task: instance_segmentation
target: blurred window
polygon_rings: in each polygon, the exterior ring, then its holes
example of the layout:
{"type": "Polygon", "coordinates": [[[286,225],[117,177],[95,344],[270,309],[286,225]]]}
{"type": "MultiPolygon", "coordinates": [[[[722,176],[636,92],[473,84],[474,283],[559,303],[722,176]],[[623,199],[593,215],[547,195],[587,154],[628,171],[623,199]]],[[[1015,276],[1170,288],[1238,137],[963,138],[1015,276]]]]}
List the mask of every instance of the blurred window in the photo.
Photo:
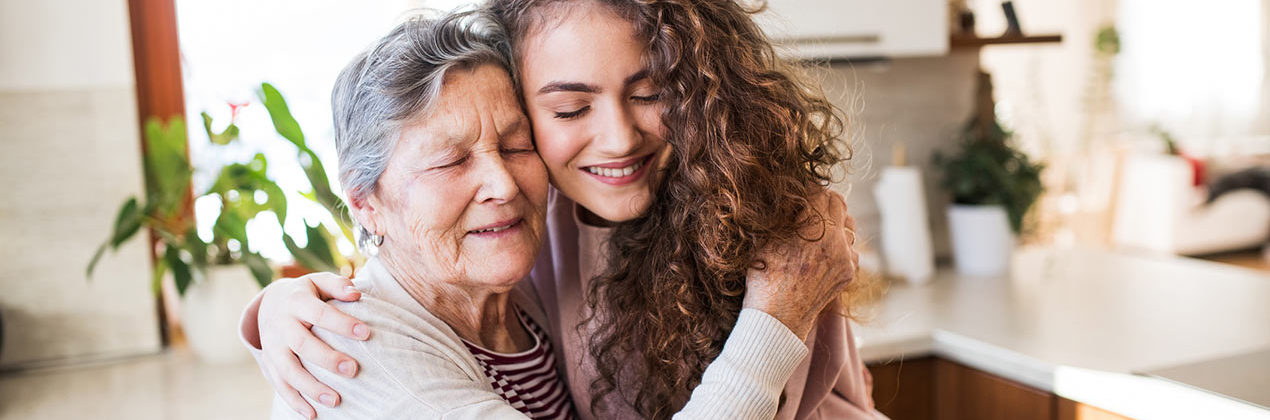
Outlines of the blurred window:
{"type": "Polygon", "coordinates": [[[1140,0],[1120,0],[1118,24],[1122,45],[1117,65],[1117,89],[1129,121],[1146,124],[1156,122],[1184,138],[1206,139],[1256,134],[1258,125],[1264,124],[1266,102],[1265,70],[1267,55],[1265,47],[1267,12],[1263,0],[1230,0],[1215,2],[1140,0]]]}

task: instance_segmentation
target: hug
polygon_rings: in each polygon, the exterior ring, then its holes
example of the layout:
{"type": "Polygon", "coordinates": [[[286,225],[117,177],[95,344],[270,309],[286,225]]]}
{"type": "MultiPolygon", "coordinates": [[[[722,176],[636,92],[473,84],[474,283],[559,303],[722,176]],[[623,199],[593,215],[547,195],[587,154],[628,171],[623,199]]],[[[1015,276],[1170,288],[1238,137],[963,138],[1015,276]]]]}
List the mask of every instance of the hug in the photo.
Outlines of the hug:
{"type": "Polygon", "coordinates": [[[744,6],[730,1],[491,0],[475,10],[410,18],[356,58],[341,72],[332,95],[339,174],[367,261],[351,280],[325,273],[276,282],[261,293],[243,315],[242,333],[278,393],[272,418],[674,419],[880,419],[870,396],[871,379],[857,355],[848,322],[856,290],[869,286],[856,278],[855,226],[840,197],[826,188],[834,168],[851,155],[841,140],[844,118],[802,75],[798,67],[780,60],[744,6]]]}

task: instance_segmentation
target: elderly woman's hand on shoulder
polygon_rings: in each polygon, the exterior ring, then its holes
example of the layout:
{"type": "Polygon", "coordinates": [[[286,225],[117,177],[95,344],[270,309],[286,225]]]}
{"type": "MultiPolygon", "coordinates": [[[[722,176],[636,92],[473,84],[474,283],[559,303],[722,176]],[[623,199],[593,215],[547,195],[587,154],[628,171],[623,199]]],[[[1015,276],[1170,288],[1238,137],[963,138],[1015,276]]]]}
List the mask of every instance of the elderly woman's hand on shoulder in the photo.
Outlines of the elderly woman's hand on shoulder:
{"type": "Polygon", "coordinates": [[[847,212],[847,207],[841,195],[831,190],[825,190],[812,198],[813,214],[818,215],[824,223],[811,223],[800,232],[799,239],[771,244],[759,252],[759,267],[750,269],[746,276],[747,286],[743,306],[761,310],[781,321],[797,335],[805,340],[826,307],[835,302],[855,278],[858,265],[858,255],[853,248],[855,241],[855,221],[847,212]]]}

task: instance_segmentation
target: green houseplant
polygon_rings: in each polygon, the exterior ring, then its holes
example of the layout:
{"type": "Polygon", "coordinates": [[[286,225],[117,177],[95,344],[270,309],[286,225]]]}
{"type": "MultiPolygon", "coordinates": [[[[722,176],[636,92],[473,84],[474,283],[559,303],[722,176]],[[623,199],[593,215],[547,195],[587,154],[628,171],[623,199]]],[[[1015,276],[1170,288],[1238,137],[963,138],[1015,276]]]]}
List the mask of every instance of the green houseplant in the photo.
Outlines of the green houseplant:
{"type": "MultiPolygon", "coordinates": [[[[91,277],[94,268],[107,249],[116,249],[145,227],[154,235],[157,256],[151,282],[156,289],[165,273],[171,271],[177,291],[183,295],[193,282],[205,278],[209,265],[242,263],[261,287],[272,281],[273,272],[265,258],[250,249],[245,227],[247,222],[263,211],[271,210],[281,218],[285,217],[286,203],[281,189],[265,175],[267,163],[261,154],[246,163],[236,163],[223,167],[215,183],[205,194],[220,197],[222,210],[213,227],[213,237],[209,242],[198,235],[194,219],[186,209],[193,198],[190,182],[194,169],[187,159],[186,128],[182,118],[174,117],[164,124],[156,118],[149,119],[144,128],[146,151],[143,159],[146,193],[142,200],[132,196],[124,202],[117,213],[111,235],[97,250],[88,265],[86,274],[91,277]],[[263,191],[268,198],[263,204],[254,200],[256,190],[263,191]]],[[[218,143],[225,144],[236,139],[237,128],[232,124],[223,132],[211,137],[218,143]]],[[[210,118],[205,115],[205,126],[210,128],[210,118]]]]}
{"type": "MultiPolygon", "coordinates": [[[[262,287],[271,281],[273,272],[264,257],[250,250],[245,224],[263,212],[272,211],[280,225],[287,217],[286,193],[267,175],[268,161],[262,153],[247,162],[223,166],[212,187],[199,196],[214,195],[222,205],[213,227],[212,239],[206,241],[198,236],[193,219],[184,211],[192,196],[190,182],[194,169],[187,159],[186,128],[181,118],[175,116],[165,125],[155,118],[148,121],[145,128],[147,151],[144,161],[147,192],[144,203],[133,196],[122,205],[116,217],[112,235],[99,248],[87,267],[88,276],[107,249],[116,249],[144,227],[149,228],[157,238],[161,258],[157,261],[152,280],[156,286],[166,271],[172,271],[178,291],[182,294],[194,280],[205,275],[209,264],[225,265],[239,263],[245,265],[262,287]],[[264,200],[255,199],[258,191],[264,194],[264,200]]],[[[291,113],[283,95],[270,83],[262,83],[258,95],[279,135],[296,147],[298,159],[311,189],[300,194],[317,203],[330,214],[336,228],[350,243],[354,240],[351,220],[342,201],[333,191],[322,160],[307,144],[303,131],[291,113]]],[[[321,226],[306,225],[305,247],[289,234],[283,233],[283,242],[297,263],[310,270],[335,271],[350,263],[338,249],[335,237],[321,226]]],[[[226,145],[238,140],[240,129],[233,121],[219,133],[214,130],[212,117],[204,112],[201,116],[204,130],[213,144],[226,145]]]]}
{"type": "MultiPolygon", "coordinates": [[[[165,124],[157,119],[150,119],[144,127],[145,155],[143,161],[147,192],[143,198],[131,197],[119,208],[111,234],[97,250],[87,266],[88,277],[107,249],[116,249],[146,227],[154,237],[156,258],[151,282],[156,291],[165,275],[171,273],[181,304],[182,324],[191,345],[203,359],[213,361],[234,361],[239,356],[232,323],[240,309],[257,290],[273,280],[274,270],[266,259],[251,248],[247,232],[247,223],[260,218],[283,225],[288,213],[287,195],[268,175],[268,159],[261,153],[246,161],[221,166],[212,185],[196,197],[201,200],[211,197],[220,205],[209,234],[200,235],[189,209],[195,199],[190,182],[195,170],[187,157],[186,126],[181,118],[175,116],[165,124]],[[255,281],[241,281],[234,278],[249,275],[255,281]],[[233,348],[222,348],[229,342],[233,348]]],[[[352,264],[339,250],[333,231],[342,233],[351,243],[353,239],[351,221],[341,199],[333,191],[321,160],[307,144],[304,134],[280,92],[270,84],[263,83],[257,95],[268,112],[276,132],[296,148],[298,160],[309,183],[309,190],[301,192],[302,196],[319,204],[336,224],[332,229],[306,224],[303,242],[284,232],[281,239],[296,263],[306,271],[337,271],[352,264]]],[[[213,145],[226,145],[239,141],[240,129],[235,123],[239,106],[232,105],[234,116],[224,129],[216,132],[211,115],[202,112],[203,130],[213,145]]]]}
{"type": "MultiPolygon", "coordinates": [[[[195,170],[187,158],[186,126],[181,118],[175,117],[164,124],[157,119],[148,120],[144,128],[145,153],[143,157],[146,191],[144,198],[131,197],[124,202],[117,214],[111,235],[98,249],[89,263],[86,274],[91,277],[94,267],[107,249],[116,249],[146,227],[153,237],[156,256],[151,282],[157,293],[165,273],[170,273],[180,300],[179,318],[189,345],[202,360],[210,362],[234,362],[244,359],[245,354],[236,344],[235,314],[263,286],[272,280],[274,271],[264,257],[251,250],[246,228],[247,222],[269,210],[280,222],[286,216],[286,199],[281,188],[266,176],[268,163],[263,155],[258,154],[247,162],[229,164],[221,167],[213,185],[199,197],[216,197],[221,208],[212,226],[210,238],[200,235],[189,210],[194,198],[190,181],[195,170]]],[[[212,132],[211,118],[204,113],[204,127],[213,143],[223,145],[236,141],[238,128],[232,123],[220,133],[212,132]]]]}
{"type": "MultiPolygon", "coordinates": [[[[328,212],[335,224],[335,230],[339,232],[351,243],[355,243],[351,219],[342,200],[333,190],[324,165],[320,158],[308,145],[304,133],[296,119],[294,118],[284,97],[279,90],[269,83],[262,83],[257,93],[259,99],[268,112],[276,132],[283,138],[296,147],[297,156],[310,187],[309,192],[302,192],[303,196],[315,202],[328,212]]],[[[350,266],[351,262],[339,251],[336,238],[325,228],[306,224],[306,246],[302,247],[288,234],[284,234],[283,241],[298,265],[313,271],[338,271],[342,267],[350,266]]]]}
{"type": "Polygon", "coordinates": [[[1040,175],[1044,165],[1034,161],[1011,144],[1011,134],[996,120],[991,77],[980,71],[977,98],[974,114],[963,129],[958,150],[952,156],[936,152],[932,161],[941,174],[940,185],[951,195],[953,204],[949,209],[949,225],[955,258],[959,269],[965,274],[984,275],[1000,274],[1006,268],[1016,235],[1023,231],[1025,215],[1043,191],[1040,175]]]}

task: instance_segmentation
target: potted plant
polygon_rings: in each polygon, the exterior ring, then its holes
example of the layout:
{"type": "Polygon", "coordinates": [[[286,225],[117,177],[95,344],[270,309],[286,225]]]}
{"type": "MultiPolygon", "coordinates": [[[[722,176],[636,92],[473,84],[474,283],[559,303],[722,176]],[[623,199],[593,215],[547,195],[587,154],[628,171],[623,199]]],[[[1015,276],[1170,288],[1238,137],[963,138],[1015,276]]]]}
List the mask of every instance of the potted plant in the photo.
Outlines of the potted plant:
{"type": "Polygon", "coordinates": [[[1011,134],[999,124],[995,116],[992,84],[990,75],[980,71],[975,113],[962,131],[959,150],[949,157],[936,152],[933,162],[941,173],[941,186],[952,195],[952,204],[948,210],[950,235],[957,269],[963,274],[982,276],[999,275],[1007,269],[1017,234],[1023,230],[1024,215],[1043,191],[1040,174],[1044,166],[1030,160],[1027,155],[1010,144],[1011,134]]]}
{"type": "MultiPolygon", "coordinates": [[[[147,122],[145,129],[146,153],[144,160],[147,192],[144,203],[133,196],[124,203],[118,213],[112,235],[99,248],[88,265],[88,276],[107,249],[116,249],[144,227],[151,231],[155,242],[157,259],[151,280],[157,293],[164,274],[170,272],[181,301],[181,321],[190,345],[202,359],[212,361],[231,361],[245,357],[237,342],[236,322],[241,309],[258,290],[273,279],[275,271],[264,257],[250,249],[246,224],[269,211],[280,226],[287,218],[287,195],[268,175],[268,162],[264,154],[256,154],[250,161],[222,166],[214,183],[198,197],[214,197],[220,206],[209,236],[199,236],[194,219],[186,209],[195,200],[189,183],[195,170],[187,158],[186,128],[182,120],[176,116],[166,126],[154,118],[147,122]]],[[[317,203],[328,212],[336,226],[332,229],[305,224],[304,246],[285,231],[282,239],[296,266],[283,272],[290,276],[312,271],[339,271],[353,263],[339,251],[337,239],[329,232],[338,230],[351,244],[354,240],[351,221],[343,202],[333,191],[324,166],[316,153],[307,145],[304,134],[280,92],[265,82],[257,93],[279,135],[296,147],[298,157],[311,189],[300,194],[317,203]]],[[[226,145],[238,141],[240,130],[235,121],[242,105],[231,104],[233,117],[227,127],[217,133],[210,115],[202,113],[203,130],[214,145],[226,145]]]]}
{"type": "MultiPolygon", "coordinates": [[[[239,348],[236,337],[236,319],[241,309],[260,288],[273,280],[273,270],[264,257],[250,249],[246,228],[247,222],[268,209],[280,220],[285,217],[286,201],[281,189],[266,176],[267,163],[262,155],[256,155],[250,162],[230,164],[222,168],[213,186],[203,194],[218,197],[222,207],[208,239],[200,235],[188,207],[194,201],[190,181],[194,170],[187,158],[186,127],[181,117],[173,117],[166,125],[152,117],[143,128],[146,150],[143,160],[146,190],[144,198],[131,197],[125,201],[116,215],[112,234],[99,248],[88,265],[86,274],[91,277],[94,267],[107,249],[116,249],[145,227],[151,232],[156,254],[151,280],[156,293],[164,276],[170,273],[181,302],[182,326],[191,347],[204,361],[223,362],[240,360],[247,354],[239,348]],[[258,191],[263,194],[265,200],[257,200],[258,191]]],[[[204,123],[214,143],[226,144],[237,139],[237,127],[231,123],[222,133],[211,133],[211,118],[204,114],[204,123]]]]}

